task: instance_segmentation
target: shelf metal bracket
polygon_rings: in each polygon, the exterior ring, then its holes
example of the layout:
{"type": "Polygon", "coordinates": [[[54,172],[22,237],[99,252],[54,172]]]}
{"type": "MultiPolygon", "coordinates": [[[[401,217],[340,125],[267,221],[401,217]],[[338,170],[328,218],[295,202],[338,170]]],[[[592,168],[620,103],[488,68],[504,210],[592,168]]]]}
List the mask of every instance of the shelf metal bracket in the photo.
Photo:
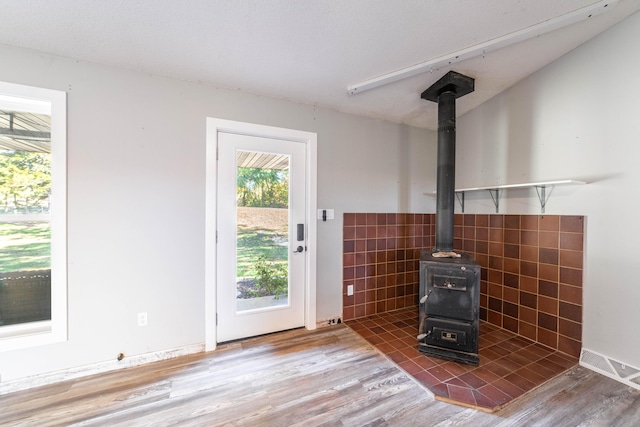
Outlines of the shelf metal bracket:
{"type": "Polygon", "coordinates": [[[494,204],[496,208],[496,213],[499,213],[499,189],[488,189],[488,190],[494,202],[494,204]],[[495,196],[494,194],[495,192],[495,196]]]}
{"type": "Polygon", "coordinates": [[[535,187],[541,207],[541,213],[545,213],[546,204],[549,198],[551,192],[551,190],[547,196],[546,192],[546,188],[545,184],[540,186],[535,186],[535,187]]]}
{"type": "Polygon", "coordinates": [[[461,212],[464,213],[465,203],[465,193],[463,192],[456,192],[455,194],[457,199],[461,206],[461,212]]]}

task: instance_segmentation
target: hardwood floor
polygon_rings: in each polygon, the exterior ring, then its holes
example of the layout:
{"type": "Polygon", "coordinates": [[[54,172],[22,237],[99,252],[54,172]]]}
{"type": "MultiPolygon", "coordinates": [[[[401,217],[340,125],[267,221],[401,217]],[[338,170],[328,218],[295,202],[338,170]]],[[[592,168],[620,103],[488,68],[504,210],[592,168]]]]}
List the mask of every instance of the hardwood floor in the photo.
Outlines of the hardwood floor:
{"type": "Polygon", "coordinates": [[[294,330],[228,344],[211,353],[188,356],[0,396],[0,426],[57,426],[61,425],[140,426],[488,426],[637,426],[640,421],[640,392],[580,367],[575,368],[492,414],[435,400],[432,395],[355,333],[342,324],[313,331],[294,330]]]}

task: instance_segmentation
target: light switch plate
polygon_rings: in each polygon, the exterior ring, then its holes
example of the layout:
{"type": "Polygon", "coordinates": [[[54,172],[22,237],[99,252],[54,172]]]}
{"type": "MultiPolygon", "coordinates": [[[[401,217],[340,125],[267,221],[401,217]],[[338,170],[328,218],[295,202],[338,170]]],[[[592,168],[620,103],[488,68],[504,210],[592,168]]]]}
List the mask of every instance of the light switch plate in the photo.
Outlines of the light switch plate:
{"type": "Polygon", "coordinates": [[[328,220],[332,220],[335,218],[334,209],[318,209],[317,219],[323,220],[323,211],[326,211],[326,219],[328,220]]]}

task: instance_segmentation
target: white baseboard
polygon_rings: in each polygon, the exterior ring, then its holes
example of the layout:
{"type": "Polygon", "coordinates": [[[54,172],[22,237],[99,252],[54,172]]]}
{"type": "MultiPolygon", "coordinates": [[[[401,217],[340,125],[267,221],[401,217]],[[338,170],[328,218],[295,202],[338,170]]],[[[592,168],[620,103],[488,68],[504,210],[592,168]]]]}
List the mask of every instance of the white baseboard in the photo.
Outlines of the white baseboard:
{"type": "Polygon", "coordinates": [[[58,371],[36,375],[6,382],[0,383],[0,395],[55,383],[87,376],[141,365],[174,358],[204,351],[204,344],[195,344],[189,346],[132,356],[125,356],[121,361],[114,360],[78,367],[70,368],[58,371]]]}
{"type": "Polygon", "coordinates": [[[591,350],[582,348],[579,365],[599,373],[636,389],[640,390],[640,368],[634,367],[615,360],[591,350]]]}

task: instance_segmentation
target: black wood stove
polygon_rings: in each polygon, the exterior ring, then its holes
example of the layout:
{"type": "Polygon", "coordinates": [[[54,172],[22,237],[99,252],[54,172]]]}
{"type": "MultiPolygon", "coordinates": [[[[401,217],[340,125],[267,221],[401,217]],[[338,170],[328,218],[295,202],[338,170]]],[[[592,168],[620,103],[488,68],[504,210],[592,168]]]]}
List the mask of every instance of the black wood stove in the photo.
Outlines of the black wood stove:
{"type": "Polygon", "coordinates": [[[438,103],[437,182],[436,211],[436,247],[431,251],[422,251],[420,262],[420,275],[418,349],[425,354],[468,364],[478,365],[480,265],[467,254],[453,252],[453,241],[455,189],[455,105],[456,99],[474,91],[474,79],[451,71],[422,93],[421,98],[438,103]]]}
{"type": "Polygon", "coordinates": [[[418,342],[420,351],[426,354],[463,363],[478,365],[479,309],[480,265],[467,254],[463,254],[458,258],[446,258],[434,259],[430,251],[422,251],[420,263],[420,320],[418,342]]]}

